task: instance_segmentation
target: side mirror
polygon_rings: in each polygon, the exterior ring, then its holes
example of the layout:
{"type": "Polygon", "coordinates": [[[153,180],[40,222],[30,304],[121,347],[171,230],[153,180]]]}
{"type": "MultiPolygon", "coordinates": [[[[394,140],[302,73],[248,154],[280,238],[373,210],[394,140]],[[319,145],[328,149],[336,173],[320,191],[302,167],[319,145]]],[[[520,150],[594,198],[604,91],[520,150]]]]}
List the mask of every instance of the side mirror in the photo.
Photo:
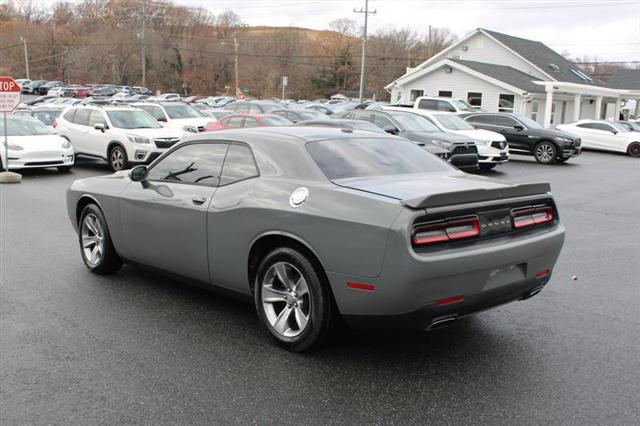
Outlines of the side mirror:
{"type": "Polygon", "coordinates": [[[521,125],[514,125],[513,128],[517,131],[523,131],[524,129],[525,128],[521,125]]]}
{"type": "Polygon", "coordinates": [[[140,165],[135,167],[129,172],[129,176],[132,181],[137,182],[143,182],[146,180],[148,171],[147,167],[143,165],[140,165]]]}
{"type": "Polygon", "coordinates": [[[94,125],[94,129],[97,130],[102,131],[100,132],[105,132],[106,128],[105,124],[101,123],[98,123],[94,125]]]}
{"type": "Polygon", "coordinates": [[[158,120],[156,121],[161,122],[167,122],[167,118],[165,117],[160,117],[156,119],[158,120]]]}
{"type": "Polygon", "coordinates": [[[611,131],[612,134],[616,135],[618,132],[617,130],[613,129],[611,131]]]}
{"type": "Polygon", "coordinates": [[[391,125],[388,125],[383,127],[383,131],[384,131],[387,133],[395,135],[398,133],[398,129],[395,127],[391,125]]]}

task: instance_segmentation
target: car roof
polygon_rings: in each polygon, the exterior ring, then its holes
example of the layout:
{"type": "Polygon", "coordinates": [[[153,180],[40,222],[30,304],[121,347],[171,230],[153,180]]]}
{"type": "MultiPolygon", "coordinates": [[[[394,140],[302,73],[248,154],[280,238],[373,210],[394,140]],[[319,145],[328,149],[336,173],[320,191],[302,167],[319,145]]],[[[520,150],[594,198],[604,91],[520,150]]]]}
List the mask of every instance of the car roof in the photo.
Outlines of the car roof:
{"type": "MultiPolygon", "coordinates": [[[[291,126],[290,126],[277,126],[269,127],[232,129],[216,132],[207,132],[199,133],[189,137],[189,140],[234,140],[246,142],[250,144],[263,141],[267,142],[271,140],[288,141],[292,143],[303,143],[324,140],[349,139],[358,138],[371,138],[372,132],[370,131],[354,129],[347,129],[336,127],[291,126]]],[[[397,140],[397,137],[381,133],[376,135],[376,138],[385,138],[397,140]]]]}

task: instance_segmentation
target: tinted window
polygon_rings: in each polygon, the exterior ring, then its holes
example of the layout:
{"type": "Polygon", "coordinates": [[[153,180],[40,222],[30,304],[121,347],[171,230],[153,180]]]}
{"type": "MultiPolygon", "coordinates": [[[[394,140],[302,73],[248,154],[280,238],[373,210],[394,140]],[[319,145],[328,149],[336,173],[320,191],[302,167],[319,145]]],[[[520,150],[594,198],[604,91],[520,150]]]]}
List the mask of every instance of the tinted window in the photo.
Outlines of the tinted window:
{"type": "Polygon", "coordinates": [[[454,112],[456,111],[454,107],[448,102],[446,101],[442,101],[438,100],[437,103],[437,110],[443,111],[454,112]]]}
{"type": "Polygon", "coordinates": [[[92,110],[90,113],[89,124],[92,127],[96,125],[97,124],[102,124],[104,125],[106,123],[103,114],[99,111],[92,110]]]}
{"type": "Polygon", "coordinates": [[[64,114],[63,117],[66,120],[70,122],[74,122],[74,117],[77,110],[76,109],[72,109],[64,114]]]}
{"type": "Polygon", "coordinates": [[[175,182],[207,184],[205,185],[217,186],[219,182],[222,165],[228,148],[228,144],[190,144],[182,147],[173,152],[163,159],[149,170],[149,180],[161,180],[175,182]]]}
{"type": "Polygon", "coordinates": [[[153,106],[148,106],[144,105],[146,106],[136,106],[136,107],[145,111],[151,115],[157,120],[164,119],[166,118],[165,115],[161,109],[161,108],[153,106]]]}
{"type": "Polygon", "coordinates": [[[168,116],[172,119],[199,118],[204,117],[202,113],[189,105],[174,104],[176,105],[165,105],[164,108],[168,116]]]}
{"type": "Polygon", "coordinates": [[[392,123],[390,119],[384,116],[377,114],[374,117],[374,124],[382,129],[389,128],[396,128],[396,126],[392,123]]]}
{"type": "Polygon", "coordinates": [[[257,176],[259,174],[252,154],[249,148],[243,145],[230,145],[224,164],[220,185],[224,185],[257,176]]]}
{"type": "Polygon", "coordinates": [[[244,121],[244,127],[248,128],[255,127],[259,127],[260,125],[258,121],[256,119],[252,118],[246,117],[244,121]]]}
{"type": "Polygon", "coordinates": [[[495,124],[499,126],[508,127],[512,127],[519,124],[519,123],[510,117],[506,116],[495,116],[495,124]]]}
{"type": "Polygon", "coordinates": [[[436,108],[436,102],[435,100],[423,99],[424,100],[420,100],[418,104],[418,108],[423,109],[435,110],[436,108]]]}
{"type": "Polygon", "coordinates": [[[76,113],[74,119],[74,123],[76,124],[88,126],[89,124],[90,109],[78,109],[76,113]]]}
{"type": "Polygon", "coordinates": [[[494,125],[495,121],[494,116],[488,115],[476,115],[474,116],[470,116],[466,118],[466,121],[473,123],[494,125]]]}
{"type": "Polygon", "coordinates": [[[244,122],[245,118],[243,117],[229,117],[229,118],[221,120],[224,125],[230,127],[235,128],[239,128],[244,126],[244,122]]]}
{"type": "Polygon", "coordinates": [[[606,131],[610,132],[614,129],[612,127],[606,124],[600,123],[585,123],[583,124],[579,124],[578,127],[580,127],[598,130],[606,131]]]}
{"type": "Polygon", "coordinates": [[[126,110],[122,111],[119,110],[115,111],[108,111],[107,114],[113,126],[117,128],[131,129],[148,128],[161,128],[162,126],[151,116],[147,112],[140,110],[126,110]]]}
{"type": "Polygon", "coordinates": [[[449,166],[441,160],[413,143],[403,139],[384,139],[372,138],[370,139],[349,139],[327,140],[307,143],[306,148],[313,159],[328,179],[334,179],[418,173],[449,170],[449,166]]]}

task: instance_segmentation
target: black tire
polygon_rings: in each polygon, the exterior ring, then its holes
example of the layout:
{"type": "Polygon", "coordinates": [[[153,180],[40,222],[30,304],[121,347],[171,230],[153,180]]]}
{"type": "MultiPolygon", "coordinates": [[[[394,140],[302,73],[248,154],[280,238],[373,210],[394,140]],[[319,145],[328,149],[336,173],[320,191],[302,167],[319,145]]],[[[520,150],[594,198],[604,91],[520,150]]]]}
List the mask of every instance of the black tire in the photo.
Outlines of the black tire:
{"type": "Polygon", "coordinates": [[[114,145],[110,150],[108,156],[108,160],[110,168],[115,172],[127,169],[128,167],[128,159],[127,155],[126,150],[119,145],[114,145]]]}
{"type": "Polygon", "coordinates": [[[486,171],[491,170],[496,167],[497,164],[493,163],[479,163],[479,168],[486,171]]]}
{"type": "Polygon", "coordinates": [[[59,172],[63,173],[67,173],[71,171],[72,167],[73,166],[58,166],[57,168],[59,172]]]}
{"type": "Polygon", "coordinates": [[[122,266],[122,261],[115,250],[112,243],[105,218],[98,206],[94,204],[88,204],[82,211],[80,218],[78,235],[81,254],[83,261],[89,270],[93,273],[101,275],[111,274],[119,270],[122,266]],[[95,218],[99,223],[103,232],[102,235],[102,252],[100,260],[93,264],[85,253],[85,249],[83,245],[83,226],[88,217],[95,218]]]}
{"type": "Polygon", "coordinates": [[[562,158],[558,158],[555,160],[559,163],[564,163],[569,160],[570,157],[560,157],[562,158]]]}
{"type": "MultiPolygon", "coordinates": [[[[305,255],[294,249],[286,247],[281,247],[270,252],[261,262],[258,268],[254,288],[254,296],[257,313],[259,318],[274,340],[280,345],[293,352],[301,352],[318,346],[325,341],[334,322],[335,309],[330,289],[322,274],[305,255]],[[277,264],[284,264],[294,266],[293,273],[299,273],[305,280],[309,296],[308,302],[309,316],[306,326],[297,330],[300,334],[290,337],[284,335],[278,332],[271,323],[263,305],[263,285],[268,272],[277,264]]],[[[292,314],[287,323],[296,322],[296,312],[291,310],[292,314]]],[[[288,305],[284,299],[281,303],[282,308],[280,314],[288,305]]],[[[276,303],[273,304],[275,311],[276,303]]]]}
{"type": "Polygon", "coordinates": [[[558,151],[556,146],[552,143],[548,141],[540,141],[534,148],[533,154],[536,161],[542,164],[553,164],[556,160],[558,151]]]}
{"type": "Polygon", "coordinates": [[[627,152],[629,156],[636,158],[640,158],[640,142],[632,142],[628,147],[627,152]]]}

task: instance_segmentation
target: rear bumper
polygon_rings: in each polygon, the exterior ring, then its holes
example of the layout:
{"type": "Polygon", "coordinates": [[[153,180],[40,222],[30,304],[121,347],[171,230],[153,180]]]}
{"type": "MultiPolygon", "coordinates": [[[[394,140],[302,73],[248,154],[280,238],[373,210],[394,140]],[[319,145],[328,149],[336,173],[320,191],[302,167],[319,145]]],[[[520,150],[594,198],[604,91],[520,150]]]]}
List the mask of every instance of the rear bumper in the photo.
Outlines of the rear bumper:
{"type": "Polygon", "coordinates": [[[470,295],[458,302],[440,306],[436,303],[431,303],[409,313],[396,315],[344,315],[343,317],[350,327],[360,329],[391,330],[428,330],[437,328],[442,325],[451,323],[459,319],[518,300],[525,300],[539,293],[545,286],[549,280],[549,275],[543,279],[532,278],[508,286],[470,295]]]}
{"type": "Polygon", "coordinates": [[[564,239],[565,229],[560,223],[528,235],[506,236],[488,240],[473,245],[451,248],[420,254],[413,252],[406,238],[406,231],[392,232],[389,239],[382,271],[377,277],[359,277],[327,272],[338,307],[342,315],[349,316],[378,317],[394,322],[394,317],[415,318],[417,322],[416,327],[424,327],[426,323],[441,315],[454,314],[462,316],[496,305],[520,298],[532,289],[546,283],[549,277],[536,277],[543,271],[552,271],[559,255],[564,239]],[[449,298],[461,296],[465,301],[445,306],[438,306],[437,302],[449,298]],[[373,286],[373,291],[358,290],[348,285],[353,282],[373,286]]]}

